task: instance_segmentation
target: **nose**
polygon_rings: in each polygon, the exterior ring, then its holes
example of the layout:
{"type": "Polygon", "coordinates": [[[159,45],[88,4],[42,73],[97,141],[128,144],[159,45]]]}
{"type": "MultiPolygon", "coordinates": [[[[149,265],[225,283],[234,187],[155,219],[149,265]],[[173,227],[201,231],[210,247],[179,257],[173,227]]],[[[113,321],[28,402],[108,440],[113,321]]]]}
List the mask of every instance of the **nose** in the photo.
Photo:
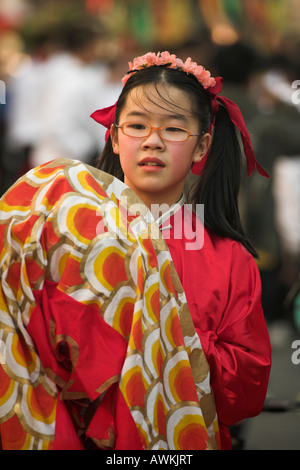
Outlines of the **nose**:
{"type": "Polygon", "coordinates": [[[163,149],[165,148],[165,144],[159,133],[159,128],[152,128],[150,134],[143,140],[142,144],[142,148],[156,148],[163,149]]]}

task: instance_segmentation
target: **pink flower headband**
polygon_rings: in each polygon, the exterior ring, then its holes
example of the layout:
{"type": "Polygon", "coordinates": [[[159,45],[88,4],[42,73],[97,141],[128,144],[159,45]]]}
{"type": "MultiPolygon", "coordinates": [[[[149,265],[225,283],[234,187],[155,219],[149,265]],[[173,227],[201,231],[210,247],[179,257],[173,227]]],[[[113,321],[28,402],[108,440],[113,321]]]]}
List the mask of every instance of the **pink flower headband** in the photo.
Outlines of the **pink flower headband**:
{"type": "MultiPolygon", "coordinates": [[[[193,74],[211,96],[212,118],[209,131],[211,134],[214,123],[215,117],[221,104],[225,107],[232,122],[240,131],[246,157],[247,161],[247,170],[249,177],[256,167],[258,172],[265,177],[269,177],[268,173],[265,171],[257,161],[254,154],[252,143],[241,112],[237,105],[229,99],[219,95],[222,90],[223,77],[212,78],[209,71],[198,65],[189,58],[184,62],[173,54],[166,51],[158,54],[150,52],[142,56],[135,58],[133,62],[129,62],[129,70],[122,80],[123,86],[133,73],[151,66],[166,66],[169,68],[178,69],[188,74],[193,74]]],[[[95,111],[90,117],[108,129],[106,133],[105,139],[108,140],[111,126],[115,121],[116,103],[110,107],[95,111]]],[[[192,167],[192,173],[199,175],[201,174],[205,165],[209,151],[199,163],[194,163],[192,167]]]]}
{"type": "Polygon", "coordinates": [[[133,73],[139,70],[153,66],[160,66],[165,65],[169,68],[178,69],[189,74],[193,74],[197,79],[205,88],[215,86],[215,79],[211,75],[209,71],[205,70],[203,66],[198,66],[196,62],[192,62],[191,58],[189,58],[184,62],[180,59],[175,56],[175,54],[171,54],[167,51],[160,53],[159,51],[157,54],[150,52],[142,56],[136,58],[131,62],[128,63],[129,67],[129,70],[122,80],[123,86],[133,73]]]}

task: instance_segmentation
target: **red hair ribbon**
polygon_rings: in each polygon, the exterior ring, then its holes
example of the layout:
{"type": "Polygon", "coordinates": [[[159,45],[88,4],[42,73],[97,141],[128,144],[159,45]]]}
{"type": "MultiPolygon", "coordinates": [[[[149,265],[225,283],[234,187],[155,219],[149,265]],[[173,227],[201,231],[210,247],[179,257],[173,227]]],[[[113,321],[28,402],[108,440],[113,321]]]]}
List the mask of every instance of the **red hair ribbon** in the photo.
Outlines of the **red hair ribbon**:
{"type": "MultiPolygon", "coordinates": [[[[206,88],[211,97],[212,115],[212,121],[208,132],[211,133],[213,128],[215,115],[217,114],[219,107],[219,103],[225,107],[232,122],[240,131],[247,163],[247,171],[249,177],[256,167],[261,176],[269,177],[268,173],[265,171],[257,161],[255,157],[252,144],[244,119],[240,110],[236,104],[229,99],[222,96],[218,96],[222,89],[223,77],[215,77],[216,83],[213,87],[206,88]]],[[[114,105],[95,111],[91,116],[95,121],[107,128],[105,139],[107,141],[109,137],[110,129],[111,125],[114,123],[116,110],[116,102],[114,105]]],[[[202,172],[209,153],[209,150],[201,161],[193,164],[192,169],[192,173],[199,176],[202,172]]]]}
{"type": "MultiPolygon", "coordinates": [[[[256,167],[261,175],[268,178],[268,174],[256,160],[250,136],[246,127],[245,121],[239,108],[234,102],[227,98],[217,95],[222,91],[223,77],[215,77],[216,83],[214,86],[207,89],[211,97],[212,115],[212,119],[209,131],[211,134],[214,123],[214,120],[219,108],[219,104],[222,104],[226,109],[230,119],[232,122],[240,131],[247,163],[247,171],[249,177],[256,167]]],[[[202,172],[206,162],[209,152],[209,150],[201,161],[193,164],[192,169],[192,173],[199,176],[202,172]]]]}
{"type": "Polygon", "coordinates": [[[105,140],[107,141],[109,137],[111,125],[113,124],[115,120],[116,108],[116,102],[114,105],[98,110],[93,113],[92,113],[90,117],[94,119],[94,120],[102,125],[107,128],[107,131],[105,135],[105,140]]]}

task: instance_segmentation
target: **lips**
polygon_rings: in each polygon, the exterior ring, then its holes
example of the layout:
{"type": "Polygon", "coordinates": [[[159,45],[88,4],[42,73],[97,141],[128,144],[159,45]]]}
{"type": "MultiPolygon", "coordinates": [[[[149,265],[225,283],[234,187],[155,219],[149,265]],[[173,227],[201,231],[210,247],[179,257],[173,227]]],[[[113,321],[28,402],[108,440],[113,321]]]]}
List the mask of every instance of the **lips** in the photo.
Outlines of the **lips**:
{"type": "Polygon", "coordinates": [[[161,159],[154,157],[144,157],[139,164],[139,166],[158,167],[165,167],[165,165],[161,159]]]}

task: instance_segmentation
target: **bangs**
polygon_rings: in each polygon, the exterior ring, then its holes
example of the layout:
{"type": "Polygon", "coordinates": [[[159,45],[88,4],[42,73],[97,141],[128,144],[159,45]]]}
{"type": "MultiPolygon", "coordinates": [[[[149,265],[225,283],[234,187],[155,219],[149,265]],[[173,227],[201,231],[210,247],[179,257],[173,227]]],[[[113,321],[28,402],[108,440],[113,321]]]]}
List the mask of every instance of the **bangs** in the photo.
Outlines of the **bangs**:
{"type": "MultiPolygon", "coordinates": [[[[154,82],[151,84],[142,85],[131,90],[131,97],[134,103],[146,112],[150,112],[147,107],[147,103],[154,105],[158,108],[164,110],[168,114],[177,116],[180,118],[192,117],[197,118],[197,113],[194,108],[193,110],[192,101],[188,93],[173,85],[161,81],[159,82],[154,82]],[[178,104],[178,99],[174,99],[174,93],[171,92],[175,89],[184,95],[186,106],[182,106],[178,104]]],[[[153,108],[151,112],[153,115],[153,108]]]]}

